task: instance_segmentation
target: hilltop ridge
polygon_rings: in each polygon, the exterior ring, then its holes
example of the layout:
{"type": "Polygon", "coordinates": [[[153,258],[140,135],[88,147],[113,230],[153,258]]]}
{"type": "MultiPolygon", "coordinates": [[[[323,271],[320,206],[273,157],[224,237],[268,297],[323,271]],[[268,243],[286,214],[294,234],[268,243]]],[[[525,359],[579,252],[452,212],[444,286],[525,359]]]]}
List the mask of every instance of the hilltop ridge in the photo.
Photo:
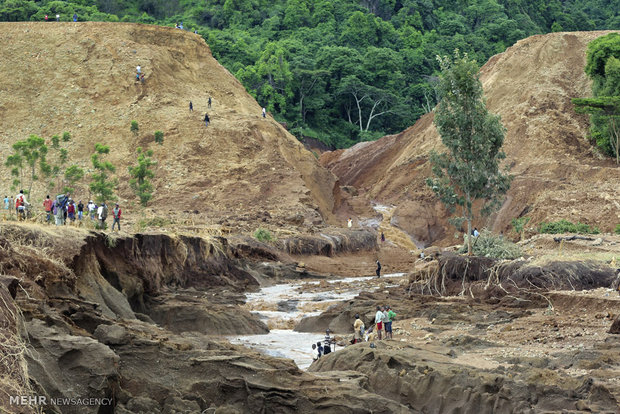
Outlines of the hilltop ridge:
{"type": "MultiPolygon", "coordinates": [[[[48,139],[67,130],[74,137],[68,149],[70,160],[88,170],[95,142],[111,146],[110,159],[116,166],[120,183],[118,194],[125,205],[137,206],[137,199],[128,186],[127,167],[135,162],[137,146],[153,149],[157,161],[154,197],[149,207],[158,213],[181,210],[196,214],[197,220],[212,221],[217,217],[284,222],[289,218],[303,216],[305,225],[320,224],[324,218],[329,221],[334,204],[335,177],[319,165],[315,157],[270,116],[261,118],[261,107],[232,75],[212,57],[209,47],[199,35],[173,28],[125,23],[0,23],[0,41],[3,45],[0,61],[0,151],[4,160],[11,152],[10,145],[34,133],[48,139]],[[142,84],[135,82],[135,68],[140,64],[147,80],[142,84]],[[164,146],[155,145],[153,133],[158,129],[164,132],[164,146]],[[134,137],[129,129],[132,120],[139,122],[140,132],[134,137]],[[206,129],[203,120],[206,111],[212,122],[206,129]],[[212,109],[207,108],[208,97],[212,97],[212,109]],[[194,104],[194,112],[189,112],[189,100],[194,104]]],[[[81,198],[88,198],[87,182],[83,182],[78,189],[81,198]]],[[[0,192],[9,191],[9,179],[0,182],[0,192]]],[[[35,199],[42,197],[45,191],[40,185],[36,190],[35,199]]],[[[8,170],[2,164],[0,171],[8,178],[8,170]]]]}
{"type": "MultiPolygon", "coordinates": [[[[500,115],[503,124],[507,129],[504,147],[514,180],[502,208],[489,218],[476,220],[478,228],[488,227],[498,232],[510,230],[511,218],[526,216],[531,218],[530,226],[545,221],[565,219],[597,226],[603,231],[611,231],[620,220],[620,178],[618,166],[612,160],[601,157],[587,139],[588,123],[587,116],[576,114],[570,98],[591,95],[590,82],[584,72],[587,43],[610,31],[560,33],[533,36],[518,42],[503,53],[494,56],[481,68],[480,73],[489,112],[500,115]]],[[[388,136],[374,142],[361,143],[348,149],[323,154],[320,162],[337,175],[342,185],[355,187],[362,198],[396,206],[391,222],[406,231],[420,246],[432,243],[455,244],[454,227],[447,223],[448,213],[423,181],[431,174],[427,156],[432,149],[441,150],[441,141],[433,123],[433,113],[428,113],[412,126],[400,134],[388,136]]],[[[366,204],[352,198],[346,201],[361,216],[372,213],[358,207],[366,204]]]]}

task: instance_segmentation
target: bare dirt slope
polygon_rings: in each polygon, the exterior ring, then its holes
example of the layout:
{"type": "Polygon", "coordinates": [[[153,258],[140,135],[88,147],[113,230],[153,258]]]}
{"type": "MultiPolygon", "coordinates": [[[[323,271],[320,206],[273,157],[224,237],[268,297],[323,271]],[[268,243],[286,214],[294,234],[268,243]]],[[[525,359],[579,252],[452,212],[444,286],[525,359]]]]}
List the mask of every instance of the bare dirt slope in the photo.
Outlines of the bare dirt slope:
{"type": "MultiPolygon", "coordinates": [[[[497,231],[509,229],[511,219],[523,215],[531,217],[531,224],[563,218],[599,226],[602,231],[611,231],[620,220],[620,169],[611,161],[600,157],[587,140],[588,121],[586,116],[575,114],[570,98],[591,95],[589,81],[584,72],[587,44],[592,40],[609,32],[573,32],[534,36],[520,41],[505,52],[491,58],[481,69],[481,77],[489,111],[500,115],[507,132],[504,147],[514,180],[510,191],[500,211],[488,220],[474,223],[479,227],[487,226],[497,231]]],[[[440,139],[433,124],[433,113],[424,116],[412,127],[398,135],[384,137],[376,142],[359,144],[351,148],[323,154],[320,161],[338,176],[342,185],[354,186],[362,197],[396,205],[392,222],[405,230],[420,244],[427,245],[432,242],[454,243],[454,228],[446,223],[446,212],[425,186],[424,181],[429,174],[428,154],[431,149],[440,149],[440,139]]],[[[348,203],[356,214],[363,215],[368,213],[359,207],[360,203],[353,199],[348,203]]]]}
{"type": "MultiPolygon", "coordinates": [[[[320,221],[319,211],[328,218],[334,206],[333,191],[336,177],[319,165],[314,156],[270,117],[262,119],[260,106],[234,77],[214,59],[208,46],[200,36],[182,30],[148,25],[86,22],[82,23],[0,23],[0,153],[3,163],[14,141],[36,134],[47,139],[68,130],[74,138],[69,148],[70,159],[89,169],[95,142],[111,145],[110,159],[117,167],[117,176],[120,180],[119,195],[124,203],[137,201],[128,185],[127,166],[134,162],[136,146],[154,149],[157,162],[153,208],[161,212],[173,207],[198,212],[202,217],[247,215],[251,217],[266,211],[276,220],[300,213],[306,218],[306,224],[320,221]],[[143,85],[135,82],[135,66],[140,64],[147,79],[143,85]],[[165,132],[163,147],[153,143],[156,129],[165,132]],[[139,123],[140,130],[136,137],[129,130],[132,119],[139,123]],[[207,110],[212,123],[206,129],[202,118],[207,110]],[[209,96],[213,101],[212,109],[206,109],[209,96]],[[195,107],[191,114],[188,107],[190,99],[195,107]]],[[[0,171],[5,178],[0,183],[0,192],[9,191],[8,169],[2,165],[0,171]]],[[[88,199],[87,188],[83,186],[78,197],[88,199]]],[[[34,200],[41,197],[44,190],[39,188],[34,200]]]]}

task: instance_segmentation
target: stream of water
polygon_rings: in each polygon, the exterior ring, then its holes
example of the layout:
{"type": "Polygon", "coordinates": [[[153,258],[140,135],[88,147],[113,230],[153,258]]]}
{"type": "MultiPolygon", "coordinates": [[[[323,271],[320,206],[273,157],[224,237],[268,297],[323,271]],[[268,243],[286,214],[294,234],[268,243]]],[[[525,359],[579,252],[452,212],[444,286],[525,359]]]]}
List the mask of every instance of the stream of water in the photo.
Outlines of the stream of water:
{"type": "Polygon", "coordinates": [[[328,280],[280,284],[262,288],[259,292],[247,294],[246,307],[253,313],[257,314],[270,328],[270,333],[262,335],[252,335],[229,337],[230,342],[247,346],[272,356],[292,359],[302,369],[306,369],[312,363],[311,350],[311,344],[324,340],[325,332],[310,333],[294,332],[293,327],[304,317],[318,315],[332,305],[354,298],[361,290],[372,291],[392,286],[396,279],[404,277],[404,272],[384,275],[379,279],[372,277],[356,277],[328,280]],[[385,279],[391,279],[387,284],[385,279]]]}

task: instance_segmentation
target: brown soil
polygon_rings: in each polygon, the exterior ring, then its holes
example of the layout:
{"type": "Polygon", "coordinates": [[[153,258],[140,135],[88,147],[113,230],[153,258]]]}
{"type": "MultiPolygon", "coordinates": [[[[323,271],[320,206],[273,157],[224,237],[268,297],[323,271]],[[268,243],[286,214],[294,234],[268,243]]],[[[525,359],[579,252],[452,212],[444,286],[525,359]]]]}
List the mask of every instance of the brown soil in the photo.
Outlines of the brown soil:
{"type": "MultiPolygon", "coordinates": [[[[526,215],[531,218],[530,227],[542,222],[563,219],[585,222],[609,233],[620,221],[620,176],[613,160],[602,158],[587,140],[588,122],[585,116],[576,114],[570,98],[590,95],[590,84],[584,72],[585,55],[588,42],[610,32],[572,32],[535,36],[522,40],[502,53],[491,58],[482,68],[480,72],[489,111],[500,115],[507,132],[504,147],[514,180],[504,203],[498,213],[485,220],[477,219],[474,225],[508,233],[511,219],[526,215]]],[[[353,188],[365,202],[348,200],[348,210],[340,214],[354,214],[361,218],[369,216],[364,207],[372,200],[397,206],[391,223],[404,230],[417,242],[424,245],[437,242],[445,245],[454,244],[454,227],[447,224],[447,213],[423,182],[431,174],[427,160],[429,151],[441,148],[432,113],[424,116],[413,126],[399,135],[388,136],[371,143],[362,143],[348,149],[324,153],[320,162],[337,175],[341,185],[353,188]]]]}
{"type": "MultiPolygon", "coordinates": [[[[285,224],[297,214],[302,215],[300,225],[311,226],[330,218],[334,203],[335,177],[319,165],[314,155],[270,117],[262,119],[260,106],[234,77],[212,57],[209,47],[199,35],[171,28],[136,24],[87,22],[51,24],[29,22],[23,23],[0,23],[0,41],[3,45],[0,57],[0,159],[9,156],[12,143],[34,134],[50,139],[52,135],[71,132],[73,139],[68,148],[69,159],[87,170],[91,169],[90,157],[97,141],[111,146],[109,158],[117,167],[118,193],[127,216],[140,217],[137,199],[128,185],[127,167],[136,159],[136,146],[153,149],[158,165],[155,169],[154,198],[148,210],[165,217],[169,211],[188,212],[187,221],[237,227],[254,231],[258,222],[264,226],[285,224]],[[139,64],[146,76],[145,84],[135,83],[135,67],[139,64]],[[158,129],[164,133],[164,146],[155,144],[153,134],[158,129]],[[135,137],[129,129],[132,119],[139,123],[140,131],[135,137]],[[205,112],[209,113],[211,123],[207,129],[203,121],[205,112]],[[209,96],[213,99],[212,109],[206,108],[209,96]],[[190,99],[195,107],[192,114],[188,109],[190,99]]],[[[35,186],[34,205],[39,208],[45,189],[35,186]]],[[[89,193],[83,182],[74,197],[88,201],[89,193]]],[[[3,195],[9,191],[6,179],[0,186],[3,195]]],[[[9,173],[2,162],[0,172],[7,177],[9,173]]]]}

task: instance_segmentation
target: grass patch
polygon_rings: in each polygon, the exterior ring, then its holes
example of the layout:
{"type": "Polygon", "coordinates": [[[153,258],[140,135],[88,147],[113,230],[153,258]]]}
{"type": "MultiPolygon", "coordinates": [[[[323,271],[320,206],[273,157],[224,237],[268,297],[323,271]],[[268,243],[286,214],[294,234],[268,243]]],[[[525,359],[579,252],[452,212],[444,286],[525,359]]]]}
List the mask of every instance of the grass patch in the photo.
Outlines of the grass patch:
{"type": "Polygon", "coordinates": [[[620,224],[617,224],[614,230],[615,235],[616,234],[619,234],[620,236],[620,224]]]}
{"type": "Polygon", "coordinates": [[[254,238],[255,238],[259,241],[263,242],[268,241],[272,241],[273,237],[269,231],[265,229],[259,228],[254,233],[254,238]]]}
{"type": "Polygon", "coordinates": [[[548,234],[576,233],[579,234],[599,234],[600,230],[596,227],[592,227],[584,223],[576,222],[578,223],[573,223],[567,220],[563,219],[555,222],[541,222],[539,226],[539,233],[548,234]]]}

